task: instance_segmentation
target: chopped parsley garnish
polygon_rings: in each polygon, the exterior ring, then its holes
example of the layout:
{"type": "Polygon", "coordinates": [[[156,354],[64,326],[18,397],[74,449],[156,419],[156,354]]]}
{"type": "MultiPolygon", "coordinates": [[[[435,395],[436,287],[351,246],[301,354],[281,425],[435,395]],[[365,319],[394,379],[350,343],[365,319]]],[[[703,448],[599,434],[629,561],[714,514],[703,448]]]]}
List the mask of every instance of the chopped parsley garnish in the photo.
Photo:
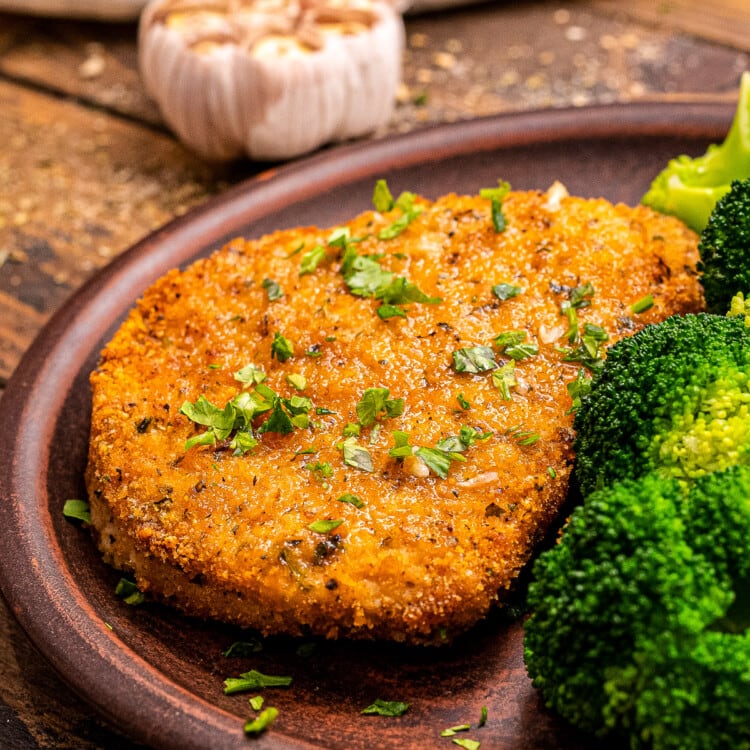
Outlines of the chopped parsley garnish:
{"type": "Polygon", "coordinates": [[[258,429],[258,433],[272,432],[282,434],[289,434],[294,431],[295,426],[292,417],[284,407],[284,400],[277,396],[273,399],[271,412],[267,419],[261,425],[258,429]]]}
{"type": "Polygon", "coordinates": [[[579,334],[579,322],[577,310],[576,308],[569,306],[564,309],[564,313],[568,320],[568,328],[565,335],[566,338],[570,343],[574,343],[578,338],[579,334]]]}
{"type": "Polygon", "coordinates": [[[521,426],[517,426],[508,429],[505,434],[514,439],[519,445],[528,446],[535,444],[540,439],[540,435],[536,431],[528,430],[524,430],[521,426]]]}
{"type": "Polygon", "coordinates": [[[581,333],[578,346],[572,349],[562,350],[564,355],[563,360],[567,362],[578,362],[595,372],[599,371],[604,365],[604,344],[608,339],[608,335],[602,327],[594,324],[586,323],[581,333]]]}
{"type": "Polygon", "coordinates": [[[259,441],[249,432],[241,431],[236,433],[230,445],[236,455],[243,455],[257,447],[259,441]]]}
{"type": "Polygon", "coordinates": [[[498,335],[494,341],[500,352],[510,357],[514,360],[519,360],[533,356],[538,355],[538,345],[534,343],[526,342],[526,331],[510,331],[498,335]]]}
{"type": "Polygon", "coordinates": [[[283,363],[293,356],[294,348],[291,341],[278,332],[275,331],[271,347],[271,356],[279,361],[283,363]]]}
{"type": "Polygon", "coordinates": [[[492,292],[500,301],[505,301],[521,294],[523,290],[521,287],[507,283],[500,283],[492,287],[492,292]]]}
{"type": "Polygon", "coordinates": [[[498,188],[488,188],[480,190],[480,197],[491,201],[491,216],[494,229],[498,233],[503,232],[506,227],[506,221],[502,209],[502,201],[510,190],[510,183],[503,181],[498,181],[498,188]]]}
{"type": "Polygon", "coordinates": [[[197,424],[207,427],[206,431],[186,440],[185,450],[200,445],[213,445],[226,439],[234,432],[234,436],[229,445],[236,455],[242,455],[258,445],[255,435],[270,432],[288,434],[296,428],[304,429],[310,425],[309,412],[312,406],[309,398],[297,395],[284,399],[263,383],[259,383],[253,392],[241,391],[222,408],[216,406],[201,395],[194,404],[185,400],[179,412],[197,424]],[[254,434],[252,423],[256,417],[271,412],[254,434]]]}
{"type": "Polygon", "coordinates": [[[314,462],[309,462],[305,464],[305,468],[309,470],[320,479],[323,480],[330,478],[333,474],[333,469],[329,462],[323,462],[318,461],[314,462]]]}
{"type": "Polygon", "coordinates": [[[389,398],[389,389],[382,387],[374,387],[366,389],[356,406],[356,412],[361,426],[366,427],[375,423],[383,414],[387,417],[393,417],[400,416],[404,410],[404,402],[402,398],[395,399],[389,398]]]}
{"type": "Polygon", "coordinates": [[[324,246],[320,245],[316,245],[302,256],[300,264],[299,275],[312,274],[326,257],[326,250],[324,246]]]}
{"type": "Polygon", "coordinates": [[[349,436],[340,445],[343,452],[343,460],[346,465],[371,473],[374,469],[371,455],[367,449],[358,444],[354,436],[349,436]]]}
{"type": "Polygon", "coordinates": [[[512,359],[492,372],[492,383],[500,392],[504,400],[511,400],[511,388],[516,387],[518,383],[515,374],[515,361],[512,359]]]}
{"type": "Polygon", "coordinates": [[[252,691],[264,688],[279,687],[288,687],[291,683],[293,678],[286,676],[275,676],[263,674],[256,670],[252,670],[243,673],[237,678],[228,678],[224,680],[224,693],[228,695],[241,692],[252,691]]]}
{"type": "Polygon", "coordinates": [[[274,707],[268,707],[261,712],[256,718],[247,721],[244,725],[244,732],[247,734],[256,735],[265,731],[274,721],[278,715],[278,710],[274,707]]]}
{"type": "Polygon", "coordinates": [[[394,447],[389,450],[389,455],[395,458],[402,459],[412,455],[414,451],[412,447],[409,443],[409,434],[402,431],[393,431],[392,435],[394,439],[394,447]]]}
{"type": "Polygon", "coordinates": [[[478,441],[484,441],[488,439],[492,436],[492,432],[480,432],[468,426],[465,425],[460,428],[459,436],[451,436],[441,439],[435,446],[440,450],[449,453],[459,453],[464,451],[478,441]]]}
{"type": "Polygon", "coordinates": [[[492,436],[493,432],[482,432],[481,430],[472,428],[464,425],[460,428],[459,437],[460,442],[467,448],[471,447],[473,445],[478,441],[483,442],[487,440],[492,436]]]}
{"type": "Polygon", "coordinates": [[[343,427],[342,433],[345,438],[359,436],[361,433],[361,425],[358,423],[348,423],[343,427]]]}
{"type": "MultiPolygon", "coordinates": [[[[380,263],[381,256],[371,256],[359,255],[353,244],[356,240],[349,237],[348,230],[342,230],[336,239],[329,239],[329,244],[342,248],[342,254],[340,271],[351,293],[358,296],[373,298],[382,302],[377,312],[381,319],[406,316],[406,312],[397,306],[415,303],[436,304],[442,302],[441,298],[428,295],[411,282],[382,267],[380,263]]],[[[400,233],[405,226],[398,231],[393,228],[408,219],[407,224],[420,212],[413,206],[413,196],[409,199],[402,195],[394,204],[406,211],[394,225],[383,230],[379,236],[381,240],[390,232],[400,233]]]]}
{"type": "Polygon", "coordinates": [[[334,247],[345,250],[350,244],[360,242],[366,237],[351,237],[350,230],[348,227],[338,227],[332,231],[327,240],[328,247],[334,247]]]}
{"type": "Polygon", "coordinates": [[[574,288],[569,292],[568,305],[573,308],[578,309],[590,306],[591,300],[595,293],[595,290],[591,282],[587,282],[574,288]]]}
{"type": "Polygon", "coordinates": [[[456,397],[460,407],[465,410],[470,410],[471,406],[470,402],[464,397],[463,393],[459,393],[456,397]]]}
{"type": "Polygon", "coordinates": [[[234,373],[234,378],[246,385],[256,385],[262,382],[266,379],[266,375],[262,369],[253,364],[249,364],[234,373]]]}
{"type": "Polygon", "coordinates": [[[351,260],[350,267],[350,272],[345,275],[345,280],[352,294],[365,297],[376,297],[379,291],[388,287],[395,277],[395,273],[384,269],[374,257],[358,255],[351,260]]]}
{"type": "Polygon", "coordinates": [[[493,370],[497,367],[494,352],[491,347],[481,345],[477,346],[459,349],[453,352],[453,364],[456,372],[477,373],[493,370]]]}
{"type": "Polygon", "coordinates": [[[136,606],[142,604],[145,600],[145,595],[140,591],[138,589],[134,581],[126,578],[121,578],[118,582],[115,589],[115,594],[121,598],[127,605],[136,606]]]}
{"type": "Polygon", "coordinates": [[[578,310],[587,307],[591,306],[591,300],[595,293],[595,289],[589,281],[583,284],[573,288],[568,291],[568,299],[562,303],[560,309],[561,313],[567,317],[568,323],[568,329],[565,335],[567,339],[570,343],[574,343],[578,340],[579,334],[579,325],[578,310]]]}
{"type": "Polygon", "coordinates": [[[63,506],[63,515],[68,518],[75,519],[87,524],[91,524],[91,520],[90,507],[87,501],[79,499],[67,499],[63,506]]]}
{"type": "Polygon", "coordinates": [[[207,431],[188,440],[185,446],[186,450],[196,445],[214,444],[228,437],[235,427],[238,420],[238,414],[233,401],[228,402],[222,409],[216,406],[202,395],[193,403],[185,401],[178,412],[195,423],[209,428],[207,431]]]}
{"type": "Polygon", "coordinates": [[[392,239],[398,236],[419,216],[422,211],[422,207],[415,204],[416,194],[409,192],[402,192],[394,203],[393,207],[401,209],[402,215],[390,225],[381,230],[378,235],[378,239],[383,240],[387,240],[392,239]]]}
{"type": "Polygon", "coordinates": [[[427,295],[414,284],[403,277],[397,277],[395,273],[384,269],[377,260],[369,256],[357,256],[351,258],[348,265],[349,269],[345,275],[345,280],[352,294],[360,296],[373,298],[382,302],[381,307],[377,310],[380,317],[384,319],[392,317],[405,317],[405,311],[398,312],[396,306],[413,303],[436,304],[443,302],[441,298],[427,295]]]}
{"type": "Polygon", "coordinates": [[[453,744],[457,745],[465,750],[479,750],[481,742],[479,741],[468,738],[455,738],[455,736],[452,740],[453,744]]]}
{"type": "Polygon", "coordinates": [[[286,381],[293,387],[297,390],[302,391],[306,389],[307,383],[306,379],[302,374],[291,373],[286,376],[286,381]]]}
{"type": "Polygon", "coordinates": [[[309,524],[307,528],[311,531],[322,534],[327,534],[339,527],[343,523],[343,519],[336,519],[332,520],[318,520],[309,524]]]}
{"type": "Polygon", "coordinates": [[[384,305],[393,305],[414,303],[437,304],[443,301],[438,297],[432,297],[423,292],[413,283],[408,281],[402,277],[396,277],[385,287],[376,291],[376,298],[382,300],[384,305]]]}
{"type": "Polygon", "coordinates": [[[648,294],[636,302],[631,306],[631,312],[634,314],[640,314],[650,309],[654,304],[654,299],[652,295],[648,294]]]}
{"type": "Polygon", "coordinates": [[[338,502],[350,504],[359,509],[363,508],[365,504],[359,497],[351,493],[346,493],[337,498],[338,502]]]}
{"type": "Polygon", "coordinates": [[[379,317],[384,320],[395,317],[407,317],[406,311],[399,307],[389,304],[382,304],[377,308],[376,312],[379,317]]]}
{"type": "Polygon", "coordinates": [[[574,412],[580,407],[582,397],[588,394],[591,389],[591,378],[587,376],[583,368],[579,368],[576,379],[566,384],[567,390],[572,400],[572,405],[566,413],[570,413],[574,412]]]}
{"type": "Polygon", "coordinates": [[[460,453],[453,451],[447,451],[440,448],[433,448],[421,446],[415,449],[414,453],[426,466],[443,479],[447,479],[449,468],[453,460],[463,461],[467,460],[460,453]]]}
{"type": "Polygon", "coordinates": [[[447,478],[451,463],[455,461],[467,461],[462,453],[478,440],[483,441],[489,439],[493,433],[483,433],[463,425],[458,436],[449,436],[438,441],[435,447],[419,446],[411,446],[409,433],[401,431],[393,431],[394,446],[388,451],[390,456],[399,459],[403,459],[412,455],[417,457],[432,471],[443,479],[447,478]]]}
{"type": "Polygon", "coordinates": [[[375,185],[372,198],[372,202],[375,210],[381,213],[387,212],[393,209],[395,202],[385,179],[378,179],[375,185]]]}
{"type": "Polygon", "coordinates": [[[409,708],[410,704],[398,701],[388,701],[377,699],[370,705],[362,710],[361,713],[367,715],[376,715],[390,717],[395,717],[402,716],[409,708]]]}
{"type": "Polygon", "coordinates": [[[459,732],[468,731],[472,728],[470,724],[463,724],[444,729],[441,733],[441,737],[451,737],[455,735],[459,732]]]}
{"type": "Polygon", "coordinates": [[[279,284],[274,280],[266,278],[262,282],[262,286],[266,291],[267,297],[269,301],[277,300],[283,296],[283,292],[279,284]]]}
{"type": "Polygon", "coordinates": [[[261,641],[257,639],[254,639],[250,641],[234,641],[226,650],[222,652],[222,656],[229,658],[237,657],[238,658],[246,657],[259,652],[263,650],[263,645],[261,641]]]}

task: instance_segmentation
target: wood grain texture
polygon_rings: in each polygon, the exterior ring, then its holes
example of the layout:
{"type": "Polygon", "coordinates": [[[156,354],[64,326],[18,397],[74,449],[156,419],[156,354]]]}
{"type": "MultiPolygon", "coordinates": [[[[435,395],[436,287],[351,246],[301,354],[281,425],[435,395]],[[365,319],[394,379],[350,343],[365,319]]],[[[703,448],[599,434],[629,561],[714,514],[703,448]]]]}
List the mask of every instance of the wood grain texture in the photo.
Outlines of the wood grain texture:
{"type": "Polygon", "coordinates": [[[6,379],[43,323],[77,287],[121,251],[173,217],[186,211],[223,187],[218,173],[189,155],[168,136],[104,112],[80,106],[0,79],[0,143],[6,144],[0,151],[0,306],[0,380],[6,379]]]}
{"type": "Polygon", "coordinates": [[[614,12],[638,21],[658,25],[719,43],[733,46],[741,50],[750,51],[750,4],[745,0],[712,0],[705,2],[696,2],[696,0],[665,0],[661,2],[652,0],[590,0],[589,4],[594,11],[614,12]]]}

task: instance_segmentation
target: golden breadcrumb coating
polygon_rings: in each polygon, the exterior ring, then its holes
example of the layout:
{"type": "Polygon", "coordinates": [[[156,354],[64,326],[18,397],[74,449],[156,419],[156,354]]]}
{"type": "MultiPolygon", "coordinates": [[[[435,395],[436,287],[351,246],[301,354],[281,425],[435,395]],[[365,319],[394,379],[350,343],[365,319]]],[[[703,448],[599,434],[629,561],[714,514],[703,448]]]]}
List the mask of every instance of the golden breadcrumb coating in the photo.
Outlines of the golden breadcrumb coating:
{"type": "Polygon", "coordinates": [[[699,311],[703,302],[696,273],[697,237],[678,221],[647,209],[570,197],[557,185],[548,192],[510,192],[501,203],[506,228],[496,232],[487,198],[450,195],[433,202],[416,199],[423,211],[395,238],[377,238],[403,211],[366,212],[348,224],[349,241],[331,229],[303,228],[281,231],[254,241],[239,239],[183,271],[172,270],[148,289],[105,350],[92,377],[93,409],[87,482],[98,545],[112,565],[134,572],[139,587],[189,613],[257,628],[260,632],[391,639],[412,643],[445,642],[483,617],[517,576],[564,503],[573,461],[570,383],[577,379],[581,362],[566,360],[567,353],[595,340],[596,325],[608,333],[608,344],[670,314],[699,311]],[[255,417],[252,426],[257,445],[243,453],[232,448],[235,433],[221,434],[213,445],[184,445],[208,429],[180,412],[203,398],[221,410],[239,393],[254,394],[258,388],[288,421],[294,395],[298,419],[290,432],[258,429],[270,412],[255,417]],[[404,296],[362,296],[374,267],[393,273],[435,301],[403,302],[404,296]],[[367,389],[381,389],[374,415],[357,414],[357,406],[367,389]],[[250,364],[264,372],[263,384],[237,381],[234,374],[250,364]],[[630,306],[652,294],[653,307],[635,315],[630,306]],[[527,335],[508,348],[499,334],[520,331],[527,335]],[[456,370],[481,366],[481,354],[497,368],[475,373],[456,370]],[[359,278],[350,261],[366,256],[359,278]]]}

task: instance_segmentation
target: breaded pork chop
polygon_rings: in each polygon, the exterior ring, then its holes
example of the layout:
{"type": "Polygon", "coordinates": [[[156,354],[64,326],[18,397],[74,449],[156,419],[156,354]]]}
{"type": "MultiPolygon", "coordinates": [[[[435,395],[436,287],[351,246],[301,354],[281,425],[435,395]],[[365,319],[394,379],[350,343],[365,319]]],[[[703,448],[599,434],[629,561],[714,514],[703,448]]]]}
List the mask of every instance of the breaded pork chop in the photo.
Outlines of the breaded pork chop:
{"type": "Polygon", "coordinates": [[[600,362],[606,345],[668,315],[701,309],[702,297],[695,270],[697,237],[679,222],[646,209],[570,197],[558,186],[544,192],[511,192],[501,200],[450,195],[432,203],[405,195],[391,210],[365,213],[343,228],[283,230],[255,241],[238,240],[181,272],[174,269],[148,289],[105,350],[92,377],[93,409],[87,479],[93,523],[103,556],[116,567],[133,572],[141,589],[192,614],[250,626],[264,633],[313,634],[430,643],[448,640],[480,619],[512,583],[565,500],[573,460],[571,424],[575,385],[600,362]]]}

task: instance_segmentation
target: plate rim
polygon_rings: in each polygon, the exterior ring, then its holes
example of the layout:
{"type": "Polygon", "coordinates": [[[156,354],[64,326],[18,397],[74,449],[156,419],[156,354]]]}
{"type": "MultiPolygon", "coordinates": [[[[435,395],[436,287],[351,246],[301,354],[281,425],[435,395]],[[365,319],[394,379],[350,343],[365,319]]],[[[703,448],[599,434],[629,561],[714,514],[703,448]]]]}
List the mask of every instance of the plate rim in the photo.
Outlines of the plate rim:
{"type": "MultiPolygon", "coordinates": [[[[0,591],[26,635],[67,684],[106,719],[134,739],[159,747],[228,748],[246,742],[241,723],[232,715],[173,682],[119,640],[98,617],[64,563],[48,509],[47,474],[38,467],[48,467],[55,420],[43,419],[45,413],[59,414],[71,386],[92,349],[92,341],[101,341],[114,320],[123,314],[120,300],[126,295],[134,301],[147,286],[170,267],[183,264],[216,242],[220,225],[245,226],[283,204],[397,168],[422,165],[472,153],[582,138],[624,138],[668,135],[718,140],[725,134],[734,112],[734,102],[702,100],[672,103],[646,102],[509,113],[428,127],[397,136],[336,147],[299,161],[267,170],[244,181],[143,238],[94,275],[67,300],[40,331],[10,377],[0,401],[9,428],[0,433],[0,520],[5,537],[0,562],[0,591]],[[154,709],[172,731],[168,737],[159,734],[154,709]],[[132,701],[136,689],[144,698],[132,701]],[[102,680],[102,670],[115,679],[102,680]],[[121,275],[128,271],[124,289],[121,275]]],[[[272,747],[293,750],[312,747],[306,742],[274,732],[272,747]]],[[[268,739],[262,736],[256,746],[264,748],[268,739]]]]}

